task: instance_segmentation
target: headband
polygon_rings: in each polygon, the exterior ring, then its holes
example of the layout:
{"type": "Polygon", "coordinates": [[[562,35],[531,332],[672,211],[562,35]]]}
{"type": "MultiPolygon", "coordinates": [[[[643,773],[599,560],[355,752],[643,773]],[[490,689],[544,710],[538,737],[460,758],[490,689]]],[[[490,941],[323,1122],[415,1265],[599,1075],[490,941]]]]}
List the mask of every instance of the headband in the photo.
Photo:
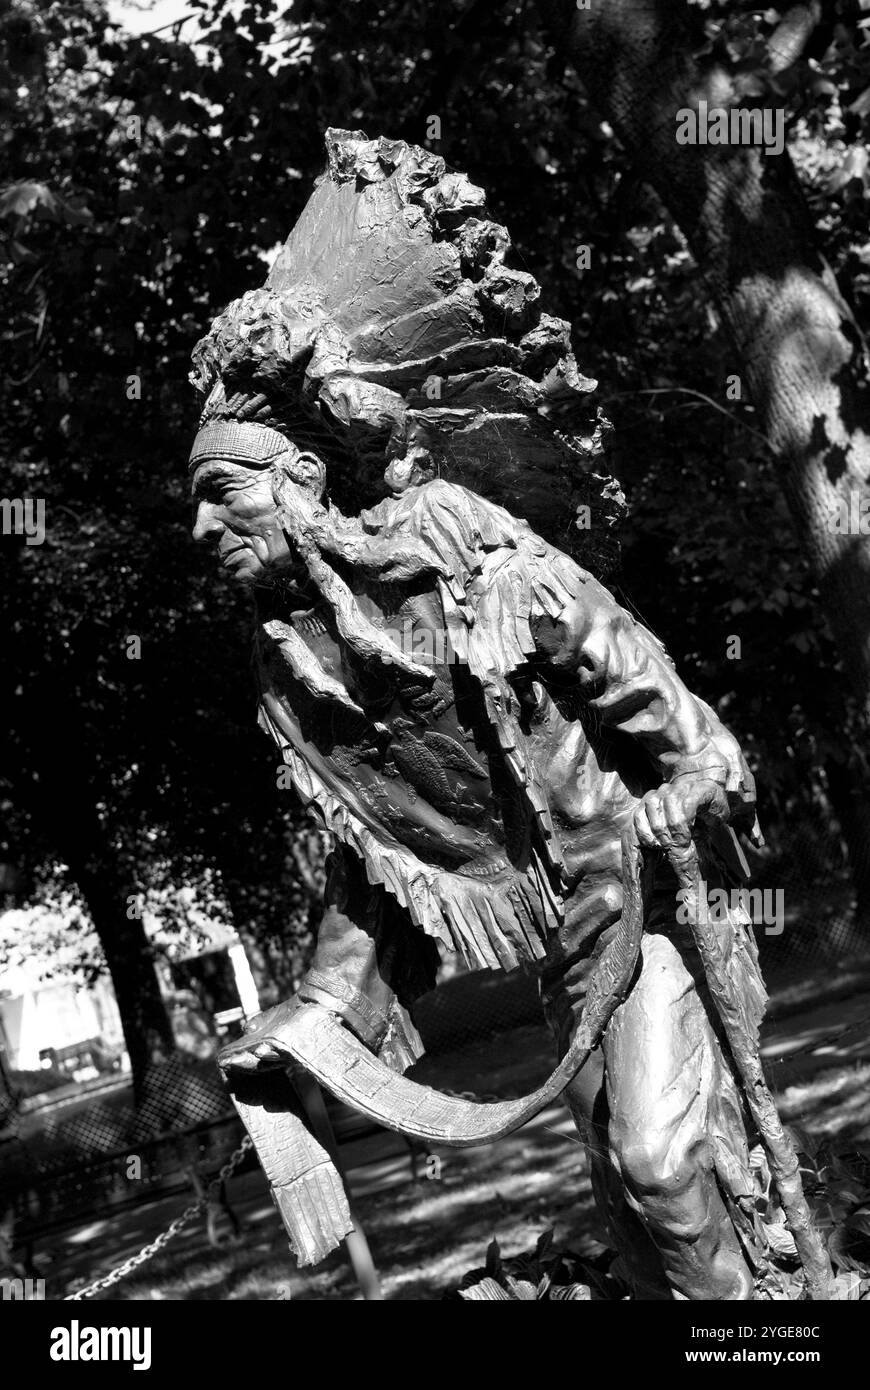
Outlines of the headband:
{"type": "Polygon", "coordinates": [[[271,427],[251,422],[221,420],[209,422],[196,434],[189,461],[191,471],[205,461],[218,459],[237,463],[254,468],[265,468],[279,456],[294,448],[287,438],[271,427]]]}

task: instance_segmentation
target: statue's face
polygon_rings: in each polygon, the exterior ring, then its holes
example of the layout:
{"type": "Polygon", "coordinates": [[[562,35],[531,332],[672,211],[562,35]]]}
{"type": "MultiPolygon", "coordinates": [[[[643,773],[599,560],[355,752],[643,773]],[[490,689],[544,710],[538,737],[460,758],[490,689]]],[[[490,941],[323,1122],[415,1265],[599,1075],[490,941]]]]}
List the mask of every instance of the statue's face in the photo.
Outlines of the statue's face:
{"type": "MultiPolygon", "coordinates": [[[[291,565],[294,558],[281,524],[273,490],[276,480],[276,464],[264,469],[248,468],[238,463],[215,459],[198,465],[192,480],[192,494],[195,510],[194,539],[211,545],[231,577],[240,583],[253,583],[265,575],[266,571],[291,565]]],[[[299,486],[283,476],[279,479],[288,503],[292,503],[292,490],[299,486]]]]}
{"type": "Polygon", "coordinates": [[[266,580],[272,572],[295,567],[300,559],[287,535],[283,521],[292,516],[291,532],[322,496],[325,484],[325,465],[313,452],[299,449],[284,433],[253,422],[213,421],[200,428],[191,454],[195,467],[192,480],[192,498],[195,510],[194,539],[212,545],[232,579],[248,584],[266,580]]]}

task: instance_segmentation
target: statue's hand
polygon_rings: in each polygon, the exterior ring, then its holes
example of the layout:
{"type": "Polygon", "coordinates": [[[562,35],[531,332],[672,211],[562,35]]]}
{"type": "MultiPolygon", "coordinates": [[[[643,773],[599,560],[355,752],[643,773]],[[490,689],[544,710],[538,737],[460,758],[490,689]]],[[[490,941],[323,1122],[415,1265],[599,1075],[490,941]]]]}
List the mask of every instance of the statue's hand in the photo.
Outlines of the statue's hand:
{"type": "Polygon", "coordinates": [[[667,850],[687,848],[690,844],[694,822],[698,816],[710,820],[728,821],[730,813],[728,798],[720,784],[702,776],[684,776],[646,793],[634,813],[634,824],[640,844],[650,848],[661,847],[667,850]]]}

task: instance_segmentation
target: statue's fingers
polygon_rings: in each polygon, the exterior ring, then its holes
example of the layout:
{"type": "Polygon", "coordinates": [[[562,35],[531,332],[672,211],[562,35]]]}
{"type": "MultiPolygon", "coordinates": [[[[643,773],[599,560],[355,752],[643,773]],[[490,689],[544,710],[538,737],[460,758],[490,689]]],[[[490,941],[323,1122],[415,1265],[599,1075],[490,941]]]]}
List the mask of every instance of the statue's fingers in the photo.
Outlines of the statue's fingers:
{"type": "Polygon", "coordinates": [[[712,819],[728,819],[730,811],[728,799],[724,789],[716,783],[711,783],[705,786],[703,795],[699,801],[698,808],[699,813],[712,819]]]}
{"type": "Polygon", "coordinates": [[[662,798],[660,794],[649,794],[644,801],[644,805],[649,825],[657,843],[666,848],[670,847],[672,838],[662,798]]]}
{"type": "Polygon", "coordinates": [[[667,823],[670,841],[668,848],[676,846],[683,847],[691,842],[691,824],[683,798],[678,794],[672,791],[665,791],[662,796],[662,803],[667,823]]]}
{"type": "Polygon", "coordinates": [[[638,839],[641,845],[648,848],[654,848],[658,847],[658,841],[649,821],[645,802],[641,803],[637,808],[634,814],[634,824],[638,839]]]}

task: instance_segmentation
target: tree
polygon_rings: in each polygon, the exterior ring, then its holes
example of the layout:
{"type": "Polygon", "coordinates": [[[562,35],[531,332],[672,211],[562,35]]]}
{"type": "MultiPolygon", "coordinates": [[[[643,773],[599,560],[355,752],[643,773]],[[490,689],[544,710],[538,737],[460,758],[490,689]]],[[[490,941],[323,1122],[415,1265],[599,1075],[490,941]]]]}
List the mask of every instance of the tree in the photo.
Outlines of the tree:
{"type": "MultiPolygon", "coordinates": [[[[860,758],[853,762],[851,779],[837,763],[830,784],[852,855],[861,920],[870,925],[870,797],[866,792],[866,739],[870,718],[870,525],[856,529],[848,519],[870,514],[870,424],[866,343],[853,311],[819,248],[815,225],[787,150],[773,154],[757,145],[683,144],[676,139],[680,111],[741,106],[783,108],[790,99],[792,120],[808,111],[814,98],[829,97],[839,89],[822,71],[800,68],[807,49],[821,59],[832,41],[836,6],[811,3],[794,6],[780,16],[776,11],[725,18],[732,7],[715,7],[712,14],[673,0],[617,0],[587,8],[548,2],[541,4],[559,48],[570,58],[595,104],[612,124],[640,177],[648,181],[670,210],[690,246],[734,348],[733,372],[745,380],[757,411],[758,426],[771,451],[859,707],[860,758]]],[[[838,54],[838,72],[845,102],[867,115],[859,84],[870,76],[870,56],[852,40],[853,67],[838,54]]],[[[860,182],[867,159],[852,164],[860,182]]],[[[838,40],[847,53],[850,35],[843,31],[838,40]]]]}
{"type": "MultiPolygon", "coordinates": [[[[487,187],[492,213],[511,227],[516,261],[537,276],[554,311],[572,319],[581,367],[600,379],[602,401],[614,420],[613,463],[631,498],[619,595],[664,637],[689,681],[733,723],[761,774],[762,820],[774,840],[836,808],[857,863],[870,819],[854,793],[857,771],[846,753],[856,705],[836,686],[837,658],[803,542],[797,541],[778,478],[790,475],[757,402],[723,400],[725,376],[745,371],[719,327],[678,219],[644,179],[647,151],[615,136],[595,92],[566,62],[533,1],[447,0],[435,9],[419,0],[300,0],[282,9],[260,0],[229,10],[222,0],[192,5],[201,16],[194,47],[172,29],[137,37],[109,24],[101,1],[17,0],[0,18],[0,84],[16,117],[0,125],[0,216],[4,360],[0,441],[10,493],[46,499],[47,535],[42,547],[0,539],[6,636],[1,715],[7,733],[5,854],[38,884],[58,861],[94,895],[94,910],[133,1034],[147,1038],[136,1071],[166,1044],[149,954],[127,900],[146,889],[212,874],[273,998],[287,992],[305,960],[318,893],[317,839],[275,779],[274,753],[256,729],[246,661],[251,616],[189,542],[184,462],[194,422],[186,381],[190,349],[217,309],[264,278],[266,257],[291,227],[323,162],[323,131],[330,123],[424,143],[487,187]],[[744,634],[743,660],[725,660],[726,636],[744,634]]],[[[859,156],[864,109],[841,117],[867,73],[853,20],[834,46],[819,36],[773,78],[787,89],[799,175],[830,264],[860,319],[870,303],[865,187],[859,156]]],[[[772,21],[746,13],[737,28],[710,7],[711,54],[697,62],[740,69],[740,82],[769,80],[772,21]]],[[[757,187],[780,198],[773,156],[763,156],[757,187]]],[[[347,506],[376,501],[348,494],[347,506]]]]}
{"type": "MultiPolygon", "coordinates": [[[[96,0],[77,8],[21,1],[0,20],[0,79],[17,117],[4,127],[0,211],[4,240],[3,290],[10,316],[1,333],[7,367],[1,440],[10,494],[45,502],[46,537],[40,546],[4,535],[2,557],[7,635],[1,707],[11,755],[5,761],[5,855],[37,885],[56,865],[80,890],[98,934],[117,995],[138,1094],[173,1041],[136,902],[163,875],[197,878],[206,864],[224,873],[235,922],[273,977],[278,955],[288,958],[279,986],[286,992],[309,933],[310,885],[301,880],[290,846],[301,816],[275,788],[273,755],[256,732],[246,666],[249,614],[213,576],[190,542],[183,441],[193,425],[185,383],[190,346],[223,299],[263,274],[262,254],[284,227],[285,208],[263,206],[303,179],[272,149],[258,201],[256,152],[212,126],[211,107],[228,103],[227,126],[234,137],[243,123],[245,88],[259,81],[261,55],[252,39],[221,30],[225,61],[219,71],[175,40],[113,32],[96,0]],[[230,889],[241,878],[258,884],[257,902],[230,889]]],[[[294,108],[277,84],[271,123],[281,145],[294,108]]]]}

